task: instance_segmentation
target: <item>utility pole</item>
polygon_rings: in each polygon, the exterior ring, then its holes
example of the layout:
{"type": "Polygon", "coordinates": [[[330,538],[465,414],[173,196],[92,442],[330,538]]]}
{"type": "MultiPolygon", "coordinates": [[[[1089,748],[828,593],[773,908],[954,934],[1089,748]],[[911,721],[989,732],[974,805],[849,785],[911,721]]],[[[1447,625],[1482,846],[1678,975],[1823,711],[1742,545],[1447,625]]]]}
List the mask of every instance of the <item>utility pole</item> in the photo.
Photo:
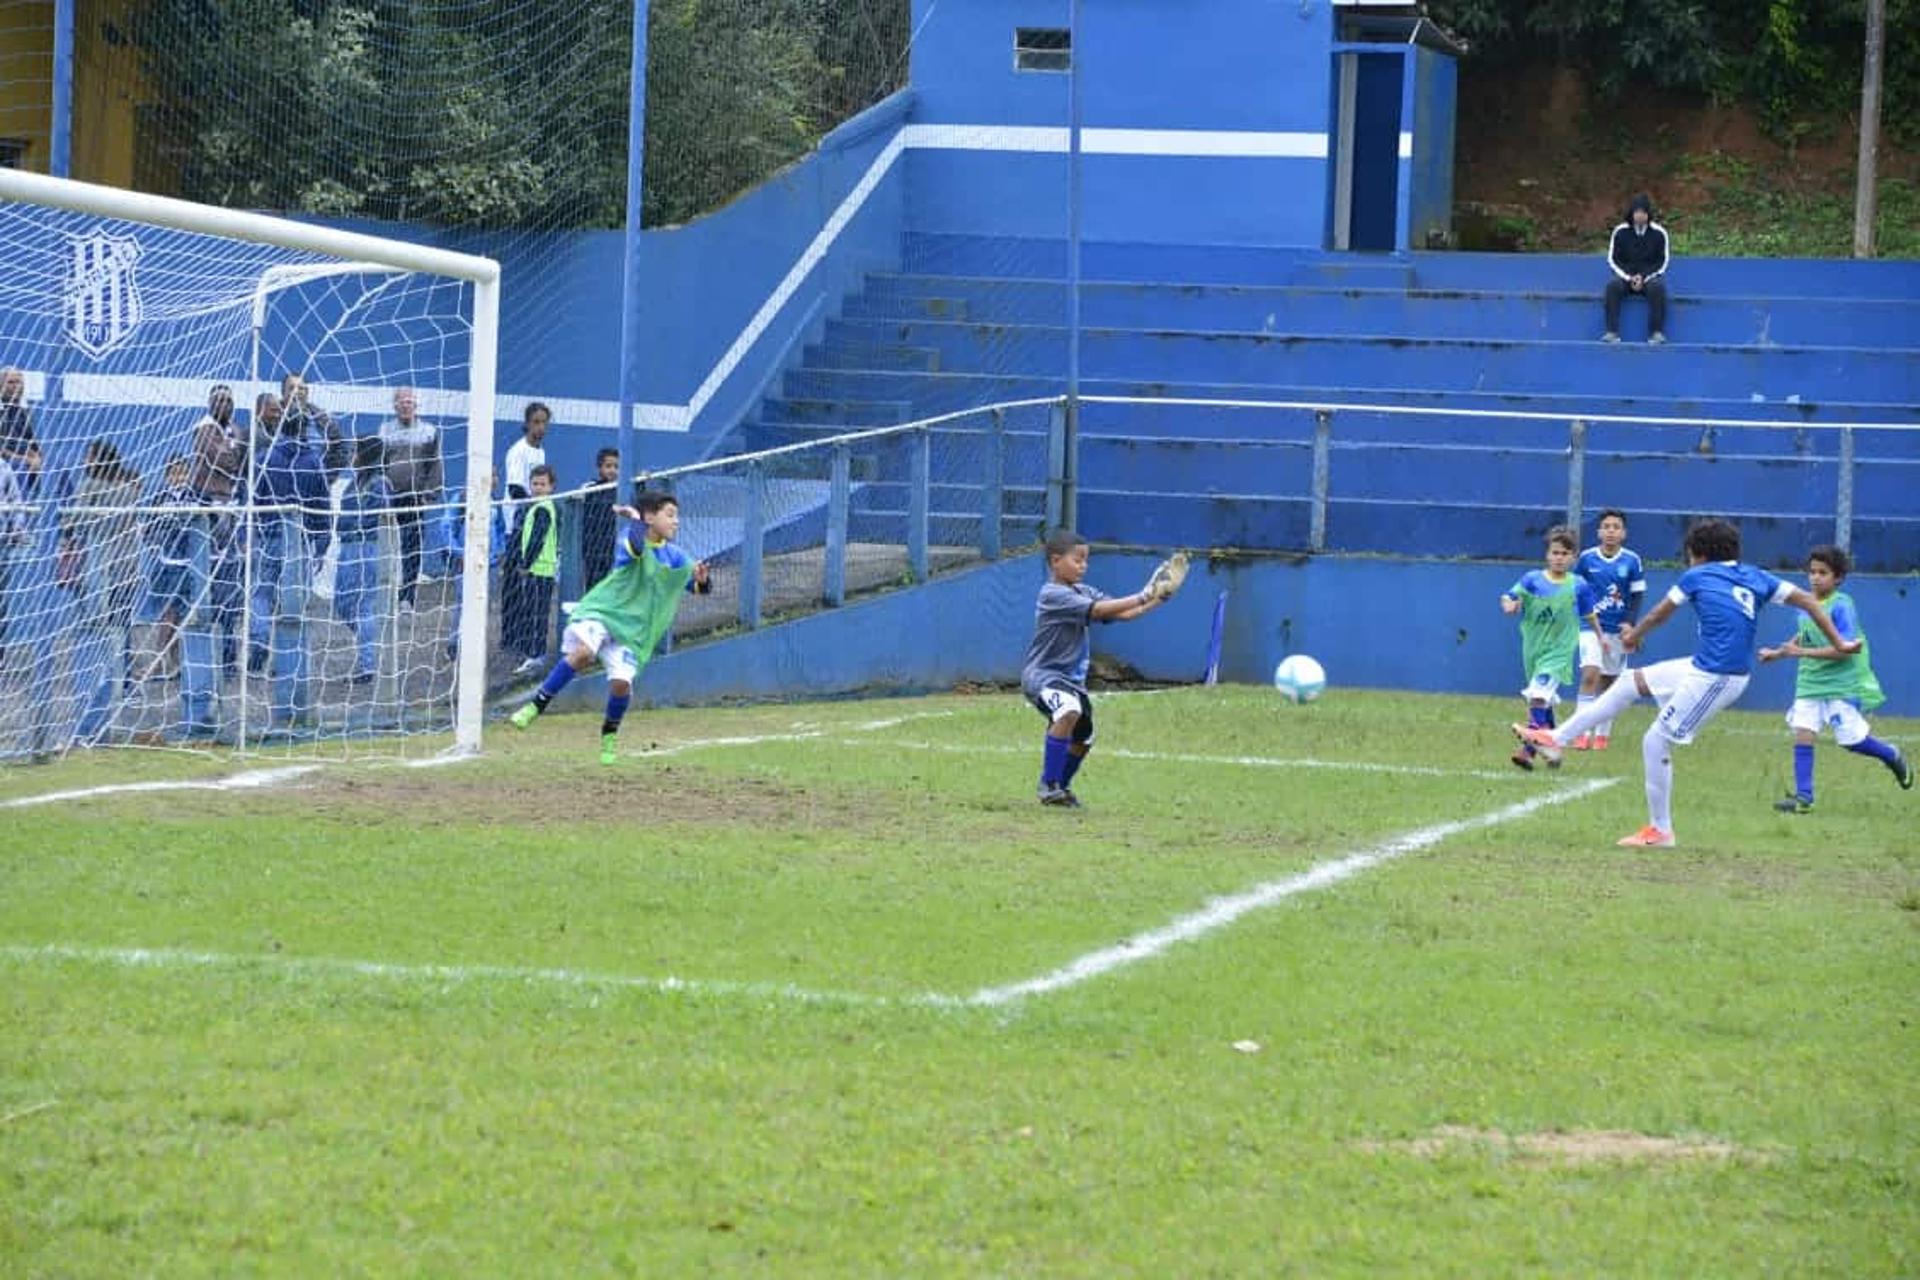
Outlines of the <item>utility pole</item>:
{"type": "Polygon", "coordinates": [[[1866,37],[1860,121],[1854,237],[1854,257],[1871,258],[1875,253],[1875,230],[1877,207],[1877,156],[1885,40],[1886,0],[1866,0],[1866,37]]]}

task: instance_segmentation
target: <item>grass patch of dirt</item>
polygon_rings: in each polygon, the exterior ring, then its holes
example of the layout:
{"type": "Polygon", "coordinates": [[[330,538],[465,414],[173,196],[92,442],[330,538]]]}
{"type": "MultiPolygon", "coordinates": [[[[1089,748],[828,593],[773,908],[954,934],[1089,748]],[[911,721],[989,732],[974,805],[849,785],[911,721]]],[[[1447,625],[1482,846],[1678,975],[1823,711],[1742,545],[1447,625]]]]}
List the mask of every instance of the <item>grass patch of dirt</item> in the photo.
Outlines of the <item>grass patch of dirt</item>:
{"type": "Polygon", "coordinates": [[[1532,1166],[1575,1166],[1615,1163],[1649,1164],[1700,1161],[1766,1161],[1774,1158],[1773,1154],[1714,1139],[1665,1137],[1623,1130],[1559,1130],[1512,1134],[1500,1130],[1448,1125],[1438,1127],[1422,1137],[1392,1141],[1364,1141],[1356,1144],[1360,1150],[1435,1159],[1461,1155],[1485,1154],[1532,1166]]]}

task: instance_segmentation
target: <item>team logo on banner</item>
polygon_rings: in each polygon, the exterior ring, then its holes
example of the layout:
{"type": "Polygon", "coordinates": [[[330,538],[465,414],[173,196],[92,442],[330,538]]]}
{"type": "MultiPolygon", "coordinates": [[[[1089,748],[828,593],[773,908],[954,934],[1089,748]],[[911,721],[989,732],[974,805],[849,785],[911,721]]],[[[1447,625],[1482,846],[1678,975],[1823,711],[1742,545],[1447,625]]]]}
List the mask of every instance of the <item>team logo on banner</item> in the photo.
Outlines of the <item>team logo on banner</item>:
{"type": "Polygon", "coordinates": [[[67,332],[74,345],[96,359],[117,348],[129,338],[140,323],[143,313],[134,270],[142,251],[138,242],[131,237],[117,238],[98,232],[91,235],[69,237],[74,259],[66,290],[67,332]]]}

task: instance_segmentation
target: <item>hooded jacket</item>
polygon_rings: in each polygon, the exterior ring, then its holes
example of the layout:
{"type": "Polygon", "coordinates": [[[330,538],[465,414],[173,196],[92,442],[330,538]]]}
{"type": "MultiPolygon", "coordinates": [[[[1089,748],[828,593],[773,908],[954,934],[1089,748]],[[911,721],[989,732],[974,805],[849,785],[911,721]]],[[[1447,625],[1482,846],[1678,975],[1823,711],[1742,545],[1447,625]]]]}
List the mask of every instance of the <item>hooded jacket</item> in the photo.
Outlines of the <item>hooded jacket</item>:
{"type": "Polygon", "coordinates": [[[1612,234],[1608,258],[1610,268],[1622,281],[1638,275],[1650,280],[1665,274],[1670,261],[1668,237],[1663,227],[1652,219],[1650,198],[1643,193],[1633,197],[1628,206],[1626,220],[1615,228],[1612,234]],[[1649,221],[1644,231],[1637,231],[1632,220],[1633,211],[1642,209],[1649,213],[1649,221]]]}

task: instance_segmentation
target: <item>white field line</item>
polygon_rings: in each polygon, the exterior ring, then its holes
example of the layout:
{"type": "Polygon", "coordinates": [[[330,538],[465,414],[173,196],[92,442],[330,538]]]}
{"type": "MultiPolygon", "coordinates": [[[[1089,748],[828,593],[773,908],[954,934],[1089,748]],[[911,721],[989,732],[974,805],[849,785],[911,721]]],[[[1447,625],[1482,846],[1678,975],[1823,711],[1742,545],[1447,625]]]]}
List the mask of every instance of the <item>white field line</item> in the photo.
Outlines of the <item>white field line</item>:
{"type": "Polygon", "coordinates": [[[412,769],[426,769],[443,767],[465,763],[481,758],[481,753],[475,750],[452,748],[421,759],[406,760],[401,762],[404,767],[412,769]]]}
{"type": "Polygon", "coordinates": [[[249,771],[223,778],[204,780],[162,780],[104,785],[38,794],[0,801],[0,808],[21,808],[128,793],[179,791],[227,791],[265,788],[319,770],[321,765],[310,764],[249,771]]]}
{"type": "Polygon", "coordinates": [[[333,958],[238,954],[170,949],[91,947],[52,944],[41,946],[0,946],[0,959],[24,962],[47,961],[105,964],[123,968],[168,970],[187,969],[254,970],[279,974],[348,976],[452,985],[491,982],[753,998],[798,1003],[832,1003],[867,1006],[893,1003],[886,996],[813,990],[787,984],[644,977],[604,974],[565,968],[476,965],[405,964],[333,958]]]}
{"type": "Polygon", "coordinates": [[[738,746],[748,746],[777,742],[794,742],[820,739],[825,736],[823,730],[804,730],[793,732],[694,739],[627,754],[649,759],[665,757],[695,751],[738,746]]]}
{"type": "Polygon", "coordinates": [[[956,713],[950,711],[941,711],[910,713],[888,718],[871,720],[854,724],[850,728],[857,731],[875,731],[913,722],[934,719],[950,718],[956,713]]]}
{"type": "Polygon", "coordinates": [[[61,945],[0,946],[0,959],[21,962],[84,962],[130,968],[259,970],[439,983],[504,982],[754,999],[795,1003],[871,1007],[1000,1008],[1077,985],[1154,956],[1176,944],[1193,941],[1287,898],[1329,887],[1398,858],[1427,849],[1455,835],[1513,822],[1544,808],[1583,798],[1617,784],[1618,779],[1596,779],[1470,818],[1419,829],[1361,851],[1213,902],[1167,925],[1081,957],[1056,970],[1022,982],[981,989],[967,995],[925,993],[895,997],[864,993],[814,990],[793,985],[601,974],[564,968],[528,968],[494,965],[415,965],[318,957],[256,956],[182,950],[61,945]]]}
{"type": "MultiPolygon", "coordinates": [[[[681,741],[627,754],[641,758],[657,758],[702,750],[783,742],[813,741],[826,738],[828,727],[809,724],[787,732],[752,735],[726,736],[681,741]]],[[[840,732],[872,732],[915,721],[951,717],[954,713],[949,711],[915,713],[833,727],[840,732]]],[[[844,739],[848,744],[855,744],[860,740],[844,739]]]]}
{"type": "Polygon", "coordinates": [[[1492,827],[1523,818],[1541,809],[1580,799],[1617,784],[1618,779],[1596,779],[1473,817],[1425,827],[1331,862],[1321,863],[1300,874],[1261,884],[1233,896],[1217,899],[1198,912],[1183,916],[1160,928],[1085,955],[1056,970],[1022,982],[978,990],[963,1000],[970,1006],[997,1007],[1074,986],[1154,956],[1179,943],[1193,941],[1230,924],[1248,914],[1300,894],[1326,888],[1388,862],[1428,848],[1458,834],[1492,827]]]}
{"type": "MultiPolygon", "coordinates": [[[[1156,752],[1126,749],[1097,749],[1095,758],[1208,765],[1343,771],[1408,776],[1505,780],[1524,778],[1519,772],[1447,768],[1438,766],[1407,765],[1365,761],[1343,761],[1308,758],[1212,755],[1156,752]]],[[[962,754],[1029,755],[1028,747],[1008,745],[976,745],[890,740],[835,739],[835,745],[877,747],[962,754]]]]}

